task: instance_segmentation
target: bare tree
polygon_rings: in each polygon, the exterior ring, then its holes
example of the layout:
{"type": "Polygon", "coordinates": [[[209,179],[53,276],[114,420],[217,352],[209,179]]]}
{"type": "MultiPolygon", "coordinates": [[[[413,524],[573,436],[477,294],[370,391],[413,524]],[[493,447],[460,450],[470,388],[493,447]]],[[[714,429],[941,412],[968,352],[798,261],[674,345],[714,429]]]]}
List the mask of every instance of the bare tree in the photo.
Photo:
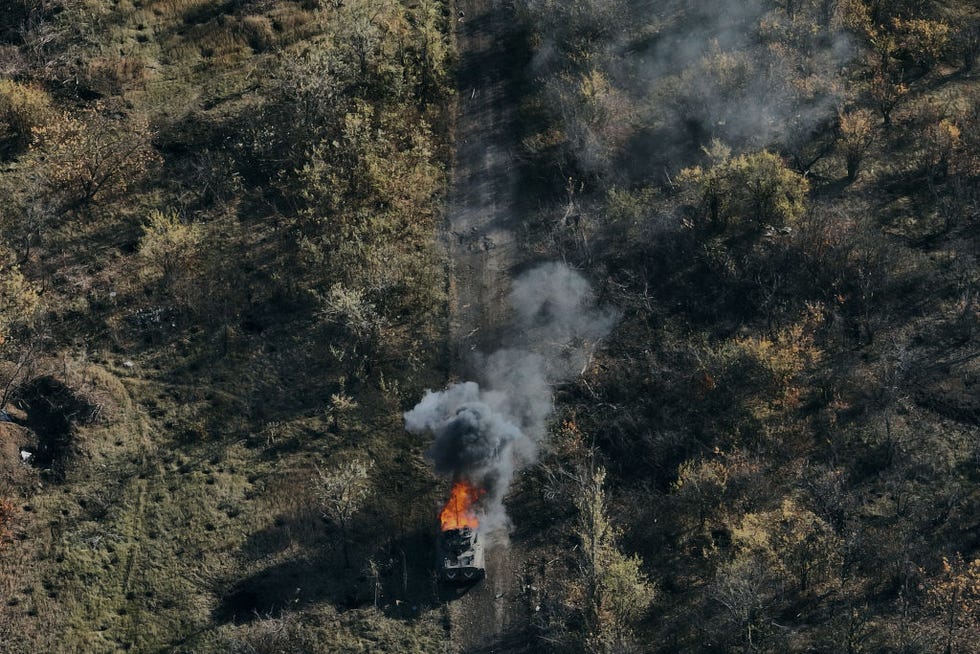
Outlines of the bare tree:
{"type": "Polygon", "coordinates": [[[655,589],[641,569],[642,562],[637,555],[629,556],[621,552],[616,545],[618,530],[609,519],[604,484],[606,474],[603,468],[591,465],[574,476],[576,484],[574,501],[579,511],[577,531],[581,544],[578,557],[578,564],[581,575],[585,627],[582,644],[587,651],[599,653],[634,651],[632,626],[646,611],[655,596],[655,589]]]}
{"type": "Polygon", "coordinates": [[[313,480],[318,503],[324,517],[334,523],[339,529],[345,567],[350,567],[350,560],[348,538],[350,526],[354,517],[364,505],[372,490],[369,474],[374,462],[354,458],[326,470],[318,468],[313,480]]]}
{"type": "Polygon", "coordinates": [[[848,111],[841,109],[838,114],[839,145],[844,155],[847,168],[847,181],[852,182],[856,179],[861,164],[867,152],[875,138],[873,116],[869,110],[859,109],[848,111]]]}

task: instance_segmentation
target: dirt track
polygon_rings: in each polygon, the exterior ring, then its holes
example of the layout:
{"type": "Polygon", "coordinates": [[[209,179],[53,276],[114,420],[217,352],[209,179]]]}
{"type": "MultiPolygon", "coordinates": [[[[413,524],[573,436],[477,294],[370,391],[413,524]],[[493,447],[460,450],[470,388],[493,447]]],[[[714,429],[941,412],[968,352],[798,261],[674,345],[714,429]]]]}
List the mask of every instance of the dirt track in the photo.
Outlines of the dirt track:
{"type": "Polygon", "coordinates": [[[452,332],[458,348],[457,362],[465,366],[469,352],[476,348],[491,349],[497,346],[496,331],[506,319],[504,301],[509,285],[510,270],[517,260],[514,227],[519,218],[517,207],[518,174],[515,153],[516,144],[514,67],[520,64],[514,60],[514,19],[512,11],[502,3],[488,0],[462,0],[457,4],[465,13],[465,19],[457,24],[457,40],[460,56],[458,82],[459,104],[456,131],[456,153],[446,238],[454,267],[453,278],[455,288],[452,332]]]}
{"type": "MultiPolygon", "coordinates": [[[[457,26],[457,44],[461,58],[457,83],[459,103],[456,131],[456,155],[445,238],[452,262],[453,311],[451,328],[457,370],[467,376],[472,352],[490,351],[499,345],[498,334],[507,321],[505,300],[513,267],[520,261],[515,232],[520,216],[518,208],[518,169],[516,159],[516,77],[524,64],[517,59],[520,50],[512,8],[499,0],[460,0],[457,5],[465,14],[457,26]]],[[[509,547],[492,547],[487,556],[487,579],[450,603],[451,652],[530,652],[526,638],[528,610],[520,577],[526,551],[516,539],[509,547]]]]}

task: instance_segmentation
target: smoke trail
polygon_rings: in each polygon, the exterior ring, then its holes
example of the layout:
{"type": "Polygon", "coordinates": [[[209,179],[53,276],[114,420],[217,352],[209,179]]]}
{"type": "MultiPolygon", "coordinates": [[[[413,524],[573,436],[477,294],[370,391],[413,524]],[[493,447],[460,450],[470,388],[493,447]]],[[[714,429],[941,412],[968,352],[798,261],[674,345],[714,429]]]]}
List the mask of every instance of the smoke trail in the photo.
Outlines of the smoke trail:
{"type": "Polygon", "coordinates": [[[596,307],[593,290],[583,277],[563,264],[549,263],[537,267],[516,279],[508,299],[514,315],[514,336],[509,346],[478,357],[479,381],[460,382],[440,391],[428,391],[419,403],[404,415],[406,428],[413,433],[432,433],[435,441],[427,453],[437,473],[450,478],[463,478],[487,490],[480,504],[481,531],[501,532],[508,524],[502,501],[516,472],[534,461],[546,433],[546,423],[553,410],[551,385],[579,374],[596,343],[610,332],[618,316],[613,310],[596,307]]]}

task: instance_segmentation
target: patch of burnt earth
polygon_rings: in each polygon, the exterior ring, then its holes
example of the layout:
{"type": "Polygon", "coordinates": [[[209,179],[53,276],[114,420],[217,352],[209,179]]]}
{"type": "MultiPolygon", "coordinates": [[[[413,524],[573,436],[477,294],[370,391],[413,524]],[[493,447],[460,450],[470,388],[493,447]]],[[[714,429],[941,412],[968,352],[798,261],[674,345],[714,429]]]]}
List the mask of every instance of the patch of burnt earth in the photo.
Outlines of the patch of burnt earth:
{"type": "Polygon", "coordinates": [[[16,391],[14,403],[17,408],[24,412],[23,425],[35,434],[37,444],[29,463],[38,468],[49,469],[56,479],[64,477],[65,465],[75,452],[77,426],[91,423],[97,415],[97,407],[78,395],[62,382],[51,376],[41,376],[23,385],[16,391]]]}

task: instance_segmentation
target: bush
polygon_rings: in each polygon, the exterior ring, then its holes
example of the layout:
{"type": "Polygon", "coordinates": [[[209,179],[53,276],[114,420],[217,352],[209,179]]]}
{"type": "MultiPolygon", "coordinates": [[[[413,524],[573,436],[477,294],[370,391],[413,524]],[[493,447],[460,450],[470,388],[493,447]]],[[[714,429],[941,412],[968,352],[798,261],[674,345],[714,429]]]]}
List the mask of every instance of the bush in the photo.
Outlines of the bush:
{"type": "Polygon", "coordinates": [[[696,197],[703,215],[712,225],[733,226],[753,230],[760,230],[768,225],[778,227],[793,224],[803,215],[809,186],[807,180],[801,175],[787,168],[778,156],[766,150],[754,154],[722,159],[706,170],[699,166],[682,171],[681,180],[696,197]]]}
{"type": "Polygon", "coordinates": [[[942,119],[926,128],[923,139],[925,146],[925,164],[931,174],[938,178],[943,178],[950,172],[950,164],[956,159],[956,155],[962,147],[961,131],[955,123],[948,119],[942,119]]]}
{"type": "Polygon", "coordinates": [[[0,263],[0,347],[4,344],[11,332],[30,324],[33,318],[37,313],[40,302],[38,292],[34,285],[23,276],[15,266],[6,266],[0,263]]]}
{"type": "Polygon", "coordinates": [[[951,44],[952,29],[943,22],[924,19],[914,19],[906,20],[895,18],[892,22],[892,27],[897,36],[897,53],[919,65],[930,68],[954,53],[951,44]]]}
{"type": "Polygon", "coordinates": [[[113,199],[143,180],[159,158],[151,144],[152,135],[147,118],[138,115],[121,117],[108,111],[106,107],[100,105],[83,111],[76,116],[65,116],[34,132],[38,142],[32,145],[32,153],[36,159],[35,165],[44,171],[45,181],[66,208],[113,199]]]}
{"type": "Polygon", "coordinates": [[[0,79],[0,159],[9,159],[26,150],[32,142],[34,131],[48,123],[55,116],[51,100],[46,92],[38,88],[8,80],[0,79]]]}
{"type": "Polygon", "coordinates": [[[844,155],[847,168],[847,180],[852,183],[856,178],[861,164],[867,151],[874,139],[874,125],[873,114],[864,108],[851,111],[840,111],[838,117],[839,145],[844,155]]]}
{"type": "Polygon", "coordinates": [[[141,276],[157,281],[162,289],[170,291],[185,299],[189,292],[189,286],[198,266],[198,260],[204,236],[200,225],[183,222],[175,212],[154,211],[150,214],[148,222],[143,228],[143,234],[139,246],[139,255],[144,265],[141,270],[141,276]]]}

